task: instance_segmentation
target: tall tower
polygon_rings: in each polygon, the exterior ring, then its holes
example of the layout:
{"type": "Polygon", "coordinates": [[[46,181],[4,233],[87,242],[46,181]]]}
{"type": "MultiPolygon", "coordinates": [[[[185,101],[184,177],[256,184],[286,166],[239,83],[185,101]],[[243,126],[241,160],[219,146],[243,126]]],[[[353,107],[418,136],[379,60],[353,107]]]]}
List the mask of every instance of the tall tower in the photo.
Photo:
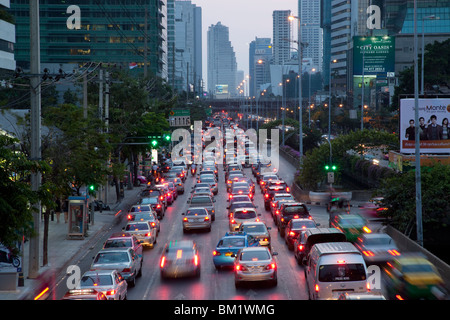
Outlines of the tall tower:
{"type": "Polygon", "coordinates": [[[291,14],[291,10],[277,10],[273,12],[273,43],[274,65],[281,65],[288,61],[291,57],[291,45],[290,41],[291,39],[291,35],[290,22],[288,18],[291,14]]]}
{"type": "Polygon", "coordinates": [[[237,64],[234,50],[229,39],[229,28],[219,22],[215,25],[211,25],[208,30],[207,36],[208,68],[207,73],[208,71],[208,93],[217,97],[227,97],[236,95],[236,80],[237,64]]]}
{"type": "Polygon", "coordinates": [[[302,25],[301,27],[302,41],[308,44],[304,50],[303,55],[304,58],[311,58],[315,68],[320,71],[322,70],[323,44],[323,32],[320,26],[320,21],[319,19],[321,11],[321,0],[299,0],[299,15],[302,25]]]}

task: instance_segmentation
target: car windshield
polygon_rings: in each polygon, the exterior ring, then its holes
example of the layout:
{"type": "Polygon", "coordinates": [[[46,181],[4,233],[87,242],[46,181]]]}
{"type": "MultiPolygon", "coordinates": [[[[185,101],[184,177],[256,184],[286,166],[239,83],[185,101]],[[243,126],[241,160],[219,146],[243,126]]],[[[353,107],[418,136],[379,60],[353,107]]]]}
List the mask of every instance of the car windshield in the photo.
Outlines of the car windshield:
{"type": "Polygon", "coordinates": [[[123,248],[132,247],[132,242],[130,238],[126,239],[120,238],[122,239],[115,239],[107,240],[105,243],[104,248],[123,248]]]}
{"type": "Polygon", "coordinates": [[[240,187],[236,188],[233,188],[232,190],[232,194],[245,194],[250,192],[249,188],[247,187],[240,187]]]}
{"type": "Polygon", "coordinates": [[[366,280],[366,274],[365,269],[363,264],[337,264],[333,265],[321,265],[319,268],[319,282],[330,282],[353,281],[361,281],[366,280]]]}
{"type": "Polygon", "coordinates": [[[157,204],[158,202],[158,198],[156,197],[152,197],[150,198],[145,198],[141,201],[144,203],[153,204],[157,204]]]}
{"type": "Polygon", "coordinates": [[[152,213],[140,213],[135,215],[132,217],[132,221],[140,221],[153,220],[155,219],[152,213]]]}
{"type": "Polygon", "coordinates": [[[234,218],[239,219],[249,219],[256,218],[256,212],[251,210],[239,210],[234,213],[234,218]]]}
{"type": "Polygon", "coordinates": [[[80,282],[80,287],[103,286],[106,286],[114,284],[113,283],[111,275],[87,275],[83,276],[80,282]]]}
{"type": "Polygon", "coordinates": [[[128,252],[100,252],[96,257],[94,261],[94,263],[100,263],[98,264],[106,263],[104,264],[111,263],[120,263],[129,262],[129,257],[127,253],[128,252]]]}
{"type": "Polygon", "coordinates": [[[306,208],[304,206],[300,205],[296,205],[294,206],[286,206],[284,209],[284,213],[289,215],[302,214],[306,214],[307,212],[306,208]]]}
{"type": "Polygon", "coordinates": [[[241,253],[240,258],[241,261],[254,261],[269,260],[270,258],[270,256],[268,252],[266,251],[259,251],[254,250],[256,251],[246,251],[241,253]]]}
{"type": "Polygon", "coordinates": [[[210,197],[203,197],[199,196],[201,197],[194,197],[191,199],[191,203],[210,203],[212,202],[210,197]]]}
{"type": "Polygon", "coordinates": [[[409,265],[405,265],[402,267],[402,271],[405,273],[428,273],[433,272],[434,274],[434,271],[431,265],[425,264],[407,264],[409,265]]]}
{"type": "Polygon", "coordinates": [[[186,215],[187,216],[194,216],[203,215],[207,215],[207,211],[206,210],[202,208],[197,208],[199,209],[193,209],[187,210],[186,215]]]}
{"type": "Polygon", "coordinates": [[[214,178],[201,178],[201,181],[207,183],[215,183],[215,182],[214,178]]]}
{"type": "Polygon", "coordinates": [[[148,206],[142,205],[144,206],[133,207],[131,208],[131,212],[138,212],[147,211],[151,211],[151,208],[148,206]]]}
{"type": "Polygon", "coordinates": [[[316,227],[316,225],[314,221],[309,220],[307,221],[293,221],[292,225],[292,229],[299,229],[308,228],[312,228],[316,227]]]}
{"type": "Polygon", "coordinates": [[[220,240],[218,244],[219,249],[220,248],[229,247],[244,247],[245,245],[245,239],[241,237],[237,238],[238,237],[227,237],[225,238],[220,240]]]}
{"type": "Polygon", "coordinates": [[[242,231],[249,233],[266,233],[267,231],[266,227],[265,226],[261,224],[255,225],[247,225],[243,224],[242,227],[242,231]]]}
{"type": "Polygon", "coordinates": [[[282,200],[288,200],[292,199],[292,200],[294,199],[292,195],[285,195],[281,196],[275,196],[274,199],[275,201],[282,200]]]}
{"type": "Polygon", "coordinates": [[[148,230],[149,228],[148,224],[146,223],[136,223],[134,224],[128,224],[125,229],[127,231],[133,231],[148,230]]]}
{"type": "Polygon", "coordinates": [[[262,180],[264,181],[271,180],[278,180],[278,176],[274,175],[267,175],[263,176],[262,180]]]}

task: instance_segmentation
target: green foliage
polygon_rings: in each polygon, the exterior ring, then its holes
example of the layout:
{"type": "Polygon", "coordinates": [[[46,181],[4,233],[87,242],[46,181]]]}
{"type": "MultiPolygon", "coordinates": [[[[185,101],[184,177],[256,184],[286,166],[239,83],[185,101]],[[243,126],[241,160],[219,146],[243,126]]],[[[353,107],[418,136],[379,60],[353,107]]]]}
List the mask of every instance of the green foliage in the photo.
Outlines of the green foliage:
{"type": "MultiPolygon", "coordinates": [[[[422,206],[423,215],[424,233],[427,229],[446,228],[450,222],[450,166],[437,163],[430,167],[422,167],[421,172],[422,206]]],[[[400,175],[386,179],[377,192],[384,197],[383,204],[389,209],[383,214],[391,219],[391,223],[394,227],[408,235],[415,229],[416,209],[416,194],[415,171],[412,170],[400,175]]]]}
{"type": "MultiPolygon", "coordinates": [[[[388,150],[398,149],[398,136],[383,131],[373,130],[358,130],[345,135],[341,135],[331,141],[332,151],[332,163],[341,168],[348,166],[347,162],[351,161],[356,164],[356,160],[349,157],[347,152],[351,150],[361,154],[366,148],[377,147],[383,147],[388,150]]],[[[297,181],[303,188],[315,190],[318,184],[325,178],[326,174],[323,166],[330,163],[330,147],[328,143],[324,142],[318,147],[307,152],[297,181]]],[[[364,164],[366,175],[368,172],[368,168],[370,164],[364,164]]],[[[338,169],[336,178],[338,178],[340,173],[338,169]]]]}
{"type": "Polygon", "coordinates": [[[30,161],[21,153],[14,150],[19,141],[0,134],[0,217],[1,221],[0,226],[0,242],[8,246],[13,246],[15,242],[21,241],[23,235],[30,236],[32,233],[32,214],[36,209],[31,205],[43,200],[46,204],[51,195],[44,184],[39,191],[32,191],[29,181],[31,172],[46,173],[50,171],[50,167],[43,161],[30,161]]]}

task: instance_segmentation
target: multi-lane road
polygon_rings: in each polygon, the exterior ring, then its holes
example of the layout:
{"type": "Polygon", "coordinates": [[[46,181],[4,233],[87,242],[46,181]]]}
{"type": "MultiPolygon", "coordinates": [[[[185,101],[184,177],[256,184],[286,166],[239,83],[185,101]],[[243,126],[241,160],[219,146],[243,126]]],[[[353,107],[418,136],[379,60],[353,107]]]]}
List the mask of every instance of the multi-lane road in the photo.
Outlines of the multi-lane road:
{"type": "MultiPolygon", "coordinates": [[[[256,188],[255,201],[262,218],[271,229],[272,247],[274,252],[278,252],[277,258],[278,272],[278,285],[274,287],[259,285],[245,286],[236,290],[234,282],[234,275],[232,270],[216,270],[213,263],[212,253],[218,241],[229,229],[227,211],[227,195],[224,178],[224,172],[219,170],[219,192],[215,197],[216,219],[213,223],[211,232],[201,231],[184,234],[182,228],[182,213],[186,211],[188,197],[196,179],[189,175],[185,183],[185,193],[179,196],[175,202],[167,208],[165,216],[161,221],[161,230],[154,248],[144,250],[143,274],[136,282],[136,286],[128,289],[128,300],[135,300],[278,300],[308,300],[308,294],[303,267],[299,266],[293,256],[293,252],[288,250],[283,238],[279,234],[271,216],[270,212],[264,210],[264,201],[258,185],[256,188]],[[166,280],[162,280],[160,276],[159,263],[163,246],[166,242],[183,239],[193,239],[200,247],[201,274],[200,278],[166,280]]],[[[114,232],[120,231],[122,227],[126,225],[126,216],[120,223],[112,227],[89,251],[81,260],[76,262],[83,273],[89,269],[93,257],[101,248],[107,237],[114,232]]],[[[285,160],[280,157],[279,176],[291,185],[295,168],[285,160]]],[[[328,215],[324,206],[310,206],[313,218],[324,227],[328,227],[328,215]]],[[[61,286],[57,289],[56,298],[60,299],[67,289],[61,280],[61,286]]],[[[253,179],[251,169],[245,168],[244,173],[253,179]]]]}

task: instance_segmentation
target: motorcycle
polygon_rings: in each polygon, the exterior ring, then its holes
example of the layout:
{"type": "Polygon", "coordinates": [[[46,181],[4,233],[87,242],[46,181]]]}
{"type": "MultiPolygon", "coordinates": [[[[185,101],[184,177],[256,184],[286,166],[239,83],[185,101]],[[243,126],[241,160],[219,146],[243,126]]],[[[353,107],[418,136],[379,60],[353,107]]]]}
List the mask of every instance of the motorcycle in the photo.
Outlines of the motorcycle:
{"type": "Polygon", "coordinates": [[[195,176],[196,174],[196,168],[191,168],[191,172],[192,176],[195,176]]]}

